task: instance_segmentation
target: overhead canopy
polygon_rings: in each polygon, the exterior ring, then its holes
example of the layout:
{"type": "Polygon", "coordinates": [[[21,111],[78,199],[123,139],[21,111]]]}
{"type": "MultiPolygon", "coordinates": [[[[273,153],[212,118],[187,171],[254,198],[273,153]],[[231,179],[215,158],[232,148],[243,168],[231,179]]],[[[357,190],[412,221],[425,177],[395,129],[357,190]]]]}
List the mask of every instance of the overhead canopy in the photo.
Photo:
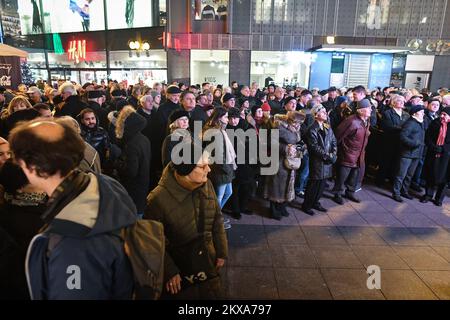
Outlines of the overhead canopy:
{"type": "Polygon", "coordinates": [[[0,42],[0,56],[14,56],[23,58],[27,58],[28,57],[28,53],[26,51],[20,50],[8,45],[2,44],[0,42]]]}
{"type": "Polygon", "coordinates": [[[356,45],[352,45],[324,44],[319,46],[312,48],[306,51],[315,52],[335,52],[358,53],[396,53],[407,52],[412,49],[407,47],[387,46],[378,46],[356,45]]]}

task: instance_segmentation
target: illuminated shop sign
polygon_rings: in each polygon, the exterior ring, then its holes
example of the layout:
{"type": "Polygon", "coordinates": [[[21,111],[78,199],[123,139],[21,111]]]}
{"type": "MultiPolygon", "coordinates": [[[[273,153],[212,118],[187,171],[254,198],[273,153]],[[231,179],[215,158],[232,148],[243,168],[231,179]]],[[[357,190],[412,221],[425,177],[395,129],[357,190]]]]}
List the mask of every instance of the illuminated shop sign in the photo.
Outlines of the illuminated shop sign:
{"type": "Polygon", "coordinates": [[[427,39],[429,40],[416,39],[412,39],[407,42],[407,46],[411,49],[410,53],[425,54],[446,55],[450,55],[450,41],[446,40],[435,40],[427,39]]]}
{"type": "Polygon", "coordinates": [[[67,50],[69,60],[74,60],[77,64],[82,60],[86,60],[86,40],[73,40],[69,42],[69,46],[67,50]]]}

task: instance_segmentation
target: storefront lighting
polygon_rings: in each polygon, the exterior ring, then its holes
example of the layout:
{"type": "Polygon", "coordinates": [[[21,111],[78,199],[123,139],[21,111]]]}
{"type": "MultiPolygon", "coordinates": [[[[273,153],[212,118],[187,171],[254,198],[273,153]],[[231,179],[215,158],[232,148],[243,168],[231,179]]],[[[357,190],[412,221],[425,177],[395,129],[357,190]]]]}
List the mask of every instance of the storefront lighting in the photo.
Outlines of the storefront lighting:
{"type": "Polygon", "coordinates": [[[210,65],[211,67],[215,67],[215,63],[213,62],[211,62],[210,65]]]}
{"type": "Polygon", "coordinates": [[[335,44],[335,37],[333,36],[327,36],[326,39],[327,44],[335,44]]]}
{"type": "Polygon", "coordinates": [[[149,50],[150,48],[150,44],[148,42],[144,42],[142,45],[142,49],[145,50],[149,50]]]}

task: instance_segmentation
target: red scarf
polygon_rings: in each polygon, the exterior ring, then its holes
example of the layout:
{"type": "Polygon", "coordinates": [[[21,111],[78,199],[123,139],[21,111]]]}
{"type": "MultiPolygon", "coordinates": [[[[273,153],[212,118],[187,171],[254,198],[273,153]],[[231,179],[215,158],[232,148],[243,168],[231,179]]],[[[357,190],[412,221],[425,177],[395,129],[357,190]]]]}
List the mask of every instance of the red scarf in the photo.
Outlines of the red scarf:
{"type": "MultiPolygon", "coordinates": [[[[447,122],[445,119],[446,118],[441,118],[441,124],[439,133],[438,138],[436,144],[438,146],[442,146],[444,145],[447,132],[448,123],[450,122],[450,118],[447,122]]],[[[440,157],[442,155],[438,154],[437,153],[436,157],[440,157]]]]}

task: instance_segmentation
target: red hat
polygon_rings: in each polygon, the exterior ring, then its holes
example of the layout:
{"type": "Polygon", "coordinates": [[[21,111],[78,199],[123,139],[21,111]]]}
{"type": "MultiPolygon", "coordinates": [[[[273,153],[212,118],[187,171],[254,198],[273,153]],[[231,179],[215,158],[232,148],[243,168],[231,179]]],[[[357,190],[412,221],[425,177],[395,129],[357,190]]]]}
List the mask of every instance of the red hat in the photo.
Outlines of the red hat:
{"type": "Polygon", "coordinates": [[[271,108],[268,102],[264,102],[261,107],[262,111],[265,112],[270,112],[271,110],[271,108]]]}

